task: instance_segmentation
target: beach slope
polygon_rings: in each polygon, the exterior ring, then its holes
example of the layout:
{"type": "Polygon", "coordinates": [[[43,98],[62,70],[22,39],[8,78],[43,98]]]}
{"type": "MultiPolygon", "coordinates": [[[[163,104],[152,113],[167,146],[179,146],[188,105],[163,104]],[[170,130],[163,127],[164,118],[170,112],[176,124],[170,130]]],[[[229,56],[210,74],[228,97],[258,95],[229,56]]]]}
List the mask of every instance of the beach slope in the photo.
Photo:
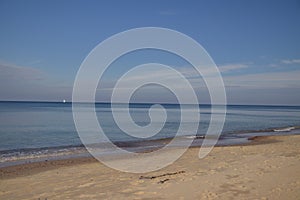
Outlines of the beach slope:
{"type": "Polygon", "coordinates": [[[127,199],[299,199],[300,195],[300,135],[280,136],[258,137],[253,139],[252,145],[217,147],[204,159],[197,159],[199,148],[190,148],[178,161],[166,168],[152,173],[142,174],[123,173],[109,168],[91,158],[42,162],[4,168],[0,169],[0,199],[127,199]]]}

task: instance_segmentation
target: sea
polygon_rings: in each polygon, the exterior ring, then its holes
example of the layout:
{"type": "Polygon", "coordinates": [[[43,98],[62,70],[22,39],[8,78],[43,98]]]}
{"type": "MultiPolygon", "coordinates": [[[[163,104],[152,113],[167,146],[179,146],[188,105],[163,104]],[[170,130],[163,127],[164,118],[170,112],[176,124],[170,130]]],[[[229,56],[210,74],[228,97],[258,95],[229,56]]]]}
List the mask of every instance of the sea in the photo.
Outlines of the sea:
{"type": "MultiPolygon", "coordinates": [[[[73,118],[72,107],[72,103],[66,102],[0,102],[0,167],[15,165],[20,163],[33,162],[45,160],[90,156],[82,142],[77,132],[73,118]]],[[[300,134],[300,106],[282,106],[260,105],[227,105],[227,110],[225,123],[217,145],[232,145],[243,144],[252,142],[248,139],[255,136],[300,134]]],[[[87,107],[95,107],[96,114],[100,125],[107,136],[111,141],[121,148],[126,148],[133,151],[142,151],[163,146],[167,140],[173,139],[178,130],[180,123],[181,106],[177,104],[161,104],[166,111],[167,115],[166,121],[163,127],[158,134],[147,138],[139,138],[130,136],[122,131],[117,125],[113,117],[110,103],[96,103],[94,104],[82,104],[83,109],[87,107]]],[[[199,105],[200,119],[197,133],[192,132],[188,129],[178,134],[178,145],[185,145],[185,139],[194,138],[193,146],[200,146],[204,138],[210,122],[211,114],[211,105],[199,105]]],[[[149,108],[154,104],[131,103],[129,106],[130,114],[134,122],[141,126],[145,126],[150,123],[149,112],[149,108]]],[[[121,116],[126,110],[127,104],[118,104],[115,109],[121,116]]],[[[106,154],[112,154],[115,152],[108,152],[102,151],[106,154]]]]}

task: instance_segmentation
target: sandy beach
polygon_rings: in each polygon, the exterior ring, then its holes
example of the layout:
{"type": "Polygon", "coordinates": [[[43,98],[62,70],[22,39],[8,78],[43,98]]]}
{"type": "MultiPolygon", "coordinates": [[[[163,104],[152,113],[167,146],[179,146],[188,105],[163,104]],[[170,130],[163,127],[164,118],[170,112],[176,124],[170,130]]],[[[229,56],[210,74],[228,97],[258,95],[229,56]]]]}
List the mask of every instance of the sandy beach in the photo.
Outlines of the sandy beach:
{"type": "Polygon", "coordinates": [[[92,158],[61,160],[27,164],[0,169],[0,199],[120,199],[299,199],[300,195],[300,134],[290,136],[271,136],[254,138],[251,145],[237,146],[216,147],[208,156],[201,160],[197,157],[199,148],[191,148],[178,160],[173,164],[161,170],[144,174],[136,174],[120,172],[109,168],[92,158]]]}

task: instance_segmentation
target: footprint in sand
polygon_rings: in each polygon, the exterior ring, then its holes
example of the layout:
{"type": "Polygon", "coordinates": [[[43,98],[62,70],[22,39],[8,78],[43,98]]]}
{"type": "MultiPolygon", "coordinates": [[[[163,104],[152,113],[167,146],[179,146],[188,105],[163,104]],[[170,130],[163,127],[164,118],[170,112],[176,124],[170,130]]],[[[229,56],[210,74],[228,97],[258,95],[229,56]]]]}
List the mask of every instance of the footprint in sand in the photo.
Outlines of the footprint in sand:
{"type": "Polygon", "coordinates": [[[94,184],[95,183],[89,182],[91,183],[82,184],[77,187],[79,188],[88,187],[94,184]]]}

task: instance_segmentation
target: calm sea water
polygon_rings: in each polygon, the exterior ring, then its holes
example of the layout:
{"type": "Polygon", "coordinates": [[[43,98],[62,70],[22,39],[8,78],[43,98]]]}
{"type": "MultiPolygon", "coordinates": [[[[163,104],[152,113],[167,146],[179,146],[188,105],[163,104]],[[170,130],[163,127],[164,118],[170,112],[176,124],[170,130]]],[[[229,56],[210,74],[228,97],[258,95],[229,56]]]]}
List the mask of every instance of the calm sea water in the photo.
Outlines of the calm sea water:
{"type": "MultiPolygon", "coordinates": [[[[28,149],[40,149],[70,147],[76,147],[81,145],[80,139],[76,131],[73,119],[71,103],[22,102],[0,102],[0,155],[15,152],[19,152],[28,149]]],[[[285,134],[297,132],[300,125],[300,106],[239,106],[231,105],[227,107],[227,115],[222,135],[224,138],[228,137],[259,133],[278,134],[285,134]]],[[[106,134],[113,141],[118,142],[131,141],[138,140],[123,133],[114,122],[109,104],[97,103],[95,106],[99,122],[106,134]]],[[[180,106],[175,104],[162,105],[166,108],[168,116],[166,124],[159,134],[150,138],[150,140],[173,137],[177,130],[179,125],[180,115],[180,106]]],[[[146,125],[150,122],[149,119],[148,111],[151,104],[130,104],[130,110],[133,120],[140,125],[146,125]]],[[[201,120],[199,123],[198,135],[204,135],[208,126],[211,113],[209,105],[200,105],[200,112],[201,120]]],[[[124,105],[120,104],[116,112],[125,112],[124,105]]],[[[188,136],[194,134],[187,130],[179,134],[188,136]]],[[[94,106],[92,105],[82,104],[85,106],[94,106]]]]}

